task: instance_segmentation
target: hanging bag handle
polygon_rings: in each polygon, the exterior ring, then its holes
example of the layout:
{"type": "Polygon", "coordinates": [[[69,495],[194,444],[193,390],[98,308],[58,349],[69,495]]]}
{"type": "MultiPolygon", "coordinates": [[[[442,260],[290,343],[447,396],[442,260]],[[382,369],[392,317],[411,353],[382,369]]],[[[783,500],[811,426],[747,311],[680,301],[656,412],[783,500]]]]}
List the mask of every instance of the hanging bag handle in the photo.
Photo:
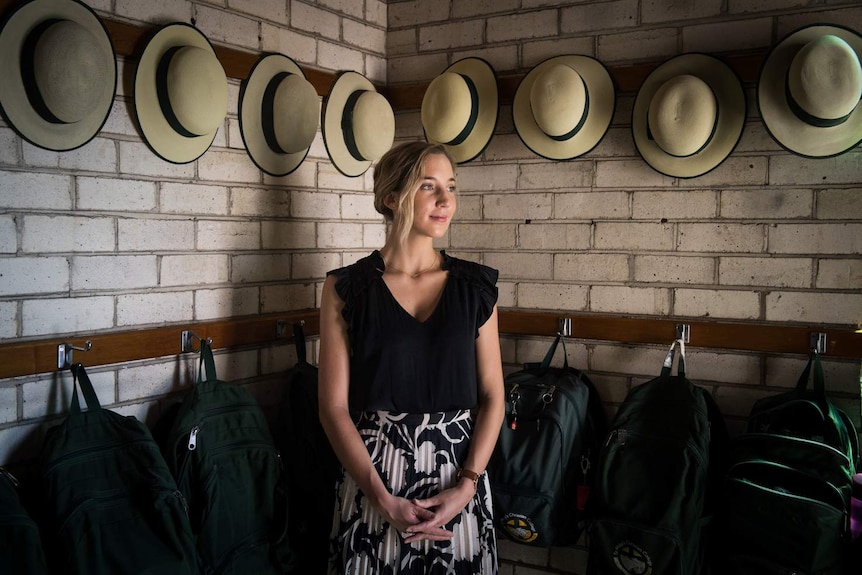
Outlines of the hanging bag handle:
{"type": "Polygon", "coordinates": [[[307,363],[306,346],[306,342],[303,329],[303,322],[300,321],[293,324],[294,340],[298,362],[303,364],[307,363]]]}
{"type": "Polygon", "coordinates": [[[566,350],[564,337],[560,334],[558,334],[546,354],[541,364],[541,368],[543,371],[549,369],[551,363],[556,351],[558,344],[562,344],[564,359],[564,369],[568,369],[567,351],[566,350]]]}
{"type": "Polygon", "coordinates": [[[198,383],[202,383],[204,381],[214,381],[217,379],[216,372],[212,350],[210,342],[205,339],[201,341],[200,350],[200,358],[198,376],[198,383]],[[203,378],[203,373],[206,373],[206,379],[203,378]]]}
{"type": "Polygon", "coordinates": [[[668,377],[672,375],[672,369],[675,353],[675,348],[678,343],[679,345],[679,359],[677,369],[677,375],[680,376],[685,377],[685,344],[683,339],[675,339],[671,345],[668,351],[662,367],[661,374],[662,377],[668,377]]]}
{"type": "Polygon", "coordinates": [[[78,363],[71,365],[71,370],[73,377],[73,391],[70,409],[70,416],[78,416],[81,412],[81,408],[77,391],[78,386],[80,386],[88,410],[96,410],[101,408],[100,403],[90,380],[82,364],[78,363]]]}
{"type": "Polygon", "coordinates": [[[809,357],[808,362],[799,379],[796,386],[796,393],[801,394],[806,392],[811,373],[813,365],[813,389],[818,395],[825,396],[825,386],[823,370],[820,355],[817,351],[813,351],[809,357]]]}

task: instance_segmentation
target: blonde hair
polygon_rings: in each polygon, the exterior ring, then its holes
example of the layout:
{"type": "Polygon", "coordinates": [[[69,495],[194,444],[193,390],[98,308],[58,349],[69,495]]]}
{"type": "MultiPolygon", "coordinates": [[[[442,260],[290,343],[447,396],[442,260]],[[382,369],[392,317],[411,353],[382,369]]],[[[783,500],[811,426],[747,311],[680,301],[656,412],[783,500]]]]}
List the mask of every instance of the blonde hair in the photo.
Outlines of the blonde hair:
{"type": "Polygon", "coordinates": [[[387,151],[376,164],[373,175],[374,205],[376,210],[384,216],[387,221],[392,223],[391,234],[395,235],[401,243],[405,242],[413,223],[413,212],[414,198],[423,180],[423,166],[427,157],[435,154],[444,155],[455,170],[456,162],[443,145],[415,141],[400,144],[387,151]],[[385,199],[392,194],[397,195],[395,212],[385,205],[385,199]]]}

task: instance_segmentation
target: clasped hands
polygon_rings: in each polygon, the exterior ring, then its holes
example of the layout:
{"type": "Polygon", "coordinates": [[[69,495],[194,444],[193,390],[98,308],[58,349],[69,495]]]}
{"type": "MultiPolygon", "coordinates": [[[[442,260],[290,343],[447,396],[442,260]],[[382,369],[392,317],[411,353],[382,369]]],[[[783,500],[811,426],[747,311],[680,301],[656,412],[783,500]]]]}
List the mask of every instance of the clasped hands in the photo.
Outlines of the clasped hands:
{"type": "Polygon", "coordinates": [[[474,494],[473,483],[462,481],[427,499],[406,499],[392,495],[382,511],[384,516],[390,524],[398,530],[405,544],[423,540],[440,541],[453,538],[454,534],[444,526],[463,510],[474,494]]]}

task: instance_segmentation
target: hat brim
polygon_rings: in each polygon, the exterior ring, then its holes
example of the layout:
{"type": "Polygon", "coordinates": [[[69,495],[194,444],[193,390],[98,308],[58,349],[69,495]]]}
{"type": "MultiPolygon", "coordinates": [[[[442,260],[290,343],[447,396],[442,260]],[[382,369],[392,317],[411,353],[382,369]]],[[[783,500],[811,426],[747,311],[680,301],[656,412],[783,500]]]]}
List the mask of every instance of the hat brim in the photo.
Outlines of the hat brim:
{"type": "Polygon", "coordinates": [[[740,79],[729,66],[717,58],[705,54],[691,53],[677,56],[667,61],[651,72],[641,86],[635,100],[632,116],[632,129],[634,142],[643,159],[658,172],[674,177],[691,178],[705,174],[720,165],[732,152],[742,135],[746,113],[746,99],[740,79]],[[717,120],[712,136],[705,146],[692,155],[681,157],[668,154],[649,136],[648,117],[650,103],[658,90],[666,81],[683,74],[696,76],[708,85],[715,96],[717,104],[717,120]]]}
{"type": "Polygon", "coordinates": [[[791,109],[786,94],[788,69],[799,50],[811,41],[824,35],[831,35],[839,37],[848,43],[862,61],[862,36],[846,28],[828,25],[812,25],[793,32],[776,45],[764,61],[758,84],[757,99],[761,117],[767,130],[776,142],[789,151],[805,157],[822,158],[840,154],[854,147],[862,141],[862,104],[858,104],[848,118],[841,124],[831,127],[818,127],[802,120],[791,109]]]}
{"type": "Polygon", "coordinates": [[[479,156],[487,146],[496,128],[499,110],[499,99],[498,88],[495,73],[492,67],[485,59],[470,57],[457,61],[447,68],[443,73],[450,72],[461,74],[470,78],[475,85],[478,98],[478,113],[473,128],[461,143],[453,145],[442,143],[458,164],[465,163],[479,156]]]}
{"type": "Polygon", "coordinates": [[[55,151],[66,151],[82,146],[94,138],[105,124],[110,113],[117,84],[116,56],[108,33],[104,25],[92,9],[76,0],[60,2],[53,0],[34,0],[22,5],[10,14],[0,29],[0,109],[12,128],[23,138],[36,146],[55,151]],[[88,30],[97,41],[97,46],[114,64],[97,91],[97,96],[87,116],[76,122],[64,123],[46,120],[31,104],[26,89],[21,64],[24,46],[31,33],[42,24],[52,20],[62,20],[73,21],[88,30]]]}
{"type": "Polygon", "coordinates": [[[587,153],[599,143],[607,131],[614,113],[616,98],[613,82],[606,68],[594,58],[577,55],[564,55],[548,59],[536,66],[521,80],[514,96],[512,111],[514,124],[519,137],[530,150],[543,157],[554,160],[562,160],[574,158],[587,153]],[[531,109],[530,92],[535,82],[547,68],[559,64],[567,65],[578,73],[584,82],[589,96],[589,106],[584,123],[573,136],[565,140],[557,140],[549,136],[538,125],[531,109]]]}
{"type": "Polygon", "coordinates": [[[189,163],[203,155],[215,139],[217,131],[197,136],[187,136],[179,133],[173,128],[163,112],[159,99],[157,77],[159,65],[166,52],[173,48],[191,46],[205,49],[216,55],[210,41],[196,28],[186,23],[175,23],[164,26],[149,40],[141,56],[136,72],[134,89],[135,97],[135,107],[139,123],[144,139],[153,152],[168,162],[179,164],[189,163]]]}
{"type": "Polygon", "coordinates": [[[284,176],[294,171],[307,156],[310,146],[301,151],[293,153],[283,153],[273,149],[267,143],[263,125],[263,106],[264,94],[274,76],[284,72],[305,78],[305,74],[298,64],[289,57],[279,54],[269,54],[259,59],[253,67],[247,80],[243,85],[240,95],[239,127],[244,143],[251,160],[263,171],[271,176],[284,176]]]}
{"type": "Polygon", "coordinates": [[[372,82],[358,72],[344,71],[338,75],[328,95],[324,100],[322,115],[322,134],[327,152],[335,167],[343,174],[349,177],[357,177],[367,171],[372,164],[372,160],[361,160],[354,157],[349,151],[342,126],[342,120],[345,108],[351,95],[358,91],[377,91],[372,82]]]}

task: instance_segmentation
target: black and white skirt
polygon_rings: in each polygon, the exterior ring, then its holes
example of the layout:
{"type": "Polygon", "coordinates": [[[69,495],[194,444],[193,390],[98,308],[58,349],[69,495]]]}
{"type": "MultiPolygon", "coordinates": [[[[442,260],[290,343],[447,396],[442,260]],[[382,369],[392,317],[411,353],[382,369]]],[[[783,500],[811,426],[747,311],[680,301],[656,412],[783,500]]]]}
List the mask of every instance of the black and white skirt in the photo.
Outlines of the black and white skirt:
{"type": "MultiPolygon", "coordinates": [[[[497,574],[498,564],[490,491],[486,473],[481,476],[476,494],[462,511],[445,526],[454,533],[454,538],[444,541],[423,541],[404,543],[398,531],[375,510],[346,472],[338,484],[330,552],[329,575],[426,575],[497,574]]],[[[376,469],[393,494],[410,499],[426,499],[455,483],[457,472],[468,453],[473,425],[470,411],[464,410],[443,413],[406,414],[378,411],[363,414],[357,426],[376,469]]]]}

